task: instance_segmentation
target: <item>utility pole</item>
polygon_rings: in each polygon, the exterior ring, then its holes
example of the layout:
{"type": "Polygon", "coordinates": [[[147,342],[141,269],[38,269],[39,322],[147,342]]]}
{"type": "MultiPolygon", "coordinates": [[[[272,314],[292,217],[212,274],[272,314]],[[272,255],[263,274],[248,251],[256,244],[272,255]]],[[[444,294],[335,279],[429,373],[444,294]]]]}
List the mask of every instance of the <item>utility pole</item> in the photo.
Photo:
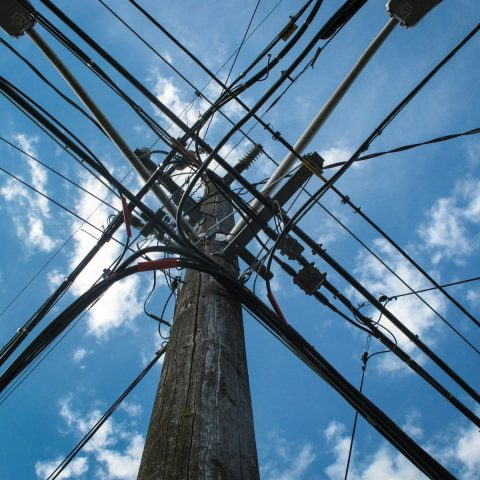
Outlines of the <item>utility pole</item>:
{"type": "MultiPolygon", "coordinates": [[[[154,405],[138,477],[139,480],[180,479],[222,479],[235,480],[258,479],[259,475],[246,358],[241,305],[208,274],[188,270],[185,275],[185,283],[179,293],[160,383],[154,405]]],[[[200,248],[220,266],[233,275],[239,274],[236,256],[226,257],[220,254],[225,246],[223,233],[233,228],[232,206],[207,182],[202,208],[203,218],[197,232],[200,237],[206,234],[200,248]]]]}
{"type": "MultiPolygon", "coordinates": [[[[160,383],[154,405],[138,476],[138,480],[155,480],[166,479],[185,480],[194,479],[257,480],[259,475],[245,348],[241,305],[208,274],[187,270],[184,279],[184,285],[179,291],[174,319],[160,383]]],[[[35,23],[28,1],[4,0],[0,8],[0,26],[13,36],[27,34],[54,65],[92,114],[115,145],[144,178],[148,178],[140,159],[131,149],[83,87],[33,28],[35,23]]],[[[234,226],[233,207],[215,189],[214,184],[206,181],[204,200],[201,206],[202,219],[195,233],[183,218],[179,219],[191,237],[200,238],[199,247],[221,268],[237,278],[238,272],[237,254],[224,254],[228,238],[243,228],[243,221],[234,226]]],[[[387,8],[392,18],[320,112],[294,147],[295,152],[301,154],[317,131],[326,120],[370,58],[388,36],[397,22],[412,27],[441,0],[388,0],[387,8]]],[[[297,156],[289,153],[262,191],[266,193],[290,168],[297,156]]],[[[177,209],[162,189],[157,186],[153,190],[174,218],[177,209]]],[[[258,202],[253,202],[253,208],[258,207],[258,202]]],[[[378,412],[372,407],[368,412],[378,412]]]]}

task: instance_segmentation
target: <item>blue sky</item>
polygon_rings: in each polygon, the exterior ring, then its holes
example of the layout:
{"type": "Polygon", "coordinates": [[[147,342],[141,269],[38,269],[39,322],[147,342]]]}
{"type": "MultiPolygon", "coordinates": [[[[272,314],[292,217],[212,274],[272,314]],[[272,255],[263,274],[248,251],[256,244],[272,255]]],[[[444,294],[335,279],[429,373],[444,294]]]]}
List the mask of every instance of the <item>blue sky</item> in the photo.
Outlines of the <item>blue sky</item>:
{"type": "MultiPolygon", "coordinates": [[[[0,396],[0,479],[43,479],[152,357],[161,344],[155,323],[143,314],[143,303],[153,281],[147,274],[127,278],[113,287],[10,396],[0,396]]],[[[374,159],[351,168],[337,186],[442,284],[479,275],[480,172],[480,140],[475,135],[374,159]]],[[[258,453],[263,479],[343,479],[354,411],[343,400],[249,316],[245,315],[246,340],[258,453]]],[[[307,149],[320,152],[329,163],[344,160],[427,72],[478,23],[478,6],[475,0],[444,2],[412,30],[397,27],[307,149]]],[[[0,312],[34,276],[31,285],[0,315],[0,344],[5,343],[94,244],[98,232],[0,172],[0,223],[3,235],[0,256],[0,312]]],[[[480,476],[480,438],[477,430],[425,383],[388,353],[372,357],[367,369],[364,392],[414,438],[459,478],[472,479],[480,476]]],[[[480,41],[476,36],[420,93],[371,146],[373,152],[479,127],[480,41]]],[[[371,1],[359,12],[265,118],[292,145],[387,19],[383,2],[371,1]]],[[[74,462],[63,478],[135,479],[160,369],[156,366],[74,462]]],[[[215,72],[239,45],[257,2],[140,2],[215,72]]],[[[195,95],[191,88],[138,41],[96,0],[56,3],[173,110],[181,115],[195,95]]],[[[287,319],[354,385],[359,385],[366,335],[350,326],[292,285],[291,280],[275,268],[274,291],[287,319]]],[[[117,178],[127,177],[125,184],[135,192],[141,184],[116,149],[93,126],[44,85],[2,45],[1,74],[38,101],[72,129],[106,163],[117,178]]],[[[300,225],[378,297],[404,293],[406,288],[320,208],[313,208],[300,225]]],[[[389,302],[388,307],[475,388],[479,389],[478,357],[419,300],[411,296],[389,302]]],[[[2,96],[0,114],[3,138],[82,185],[88,191],[104,199],[109,192],[2,96]]],[[[1,166],[69,208],[101,230],[114,211],[5,143],[0,141],[1,166]]],[[[393,448],[361,418],[358,427],[349,479],[356,480],[425,478],[393,448]]],[[[41,29],[36,27],[83,83],[132,147],[151,146],[157,140],[128,107],[41,29]]],[[[405,281],[417,289],[431,286],[406,261],[331,192],[321,201],[405,281]]],[[[254,27],[275,8],[242,49],[232,73],[237,76],[301,6],[301,1],[261,1],[253,23],[254,27]]],[[[207,76],[137,13],[129,2],[107,2],[200,89],[208,82],[207,76]]],[[[120,246],[110,241],[44,322],[43,326],[91,285],[120,253],[120,246]]],[[[476,346],[480,345],[479,329],[437,291],[422,297],[476,346]]],[[[12,39],[2,35],[66,94],[70,91],[28,38],[12,39]]],[[[473,411],[480,409],[399,333],[381,321],[396,334],[399,344],[473,411]]],[[[470,283],[448,290],[475,315],[479,316],[480,284],[470,283]]],[[[250,106],[302,49],[303,40],[269,77],[241,97],[250,106]]],[[[88,53],[134,98],[166,127],[170,123],[92,52],[88,53]]],[[[279,162],[287,152],[259,126],[251,134],[279,162]]],[[[312,257],[319,269],[357,304],[364,300],[318,258],[312,257]]],[[[274,165],[263,155],[246,175],[254,182],[272,173],[274,165]]],[[[306,39],[334,12],[340,2],[325,1],[306,39]]],[[[216,118],[206,139],[213,146],[230,127],[220,118],[216,118]]],[[[151,310],[160,312],[170,290],[162,283],[148,303],[151,310]]],[[[207,104],[197,100],[182,119],[192,124],[207,104]]],[[[233,164],[249,146],[243,141],[228,157],[233,164]]],[[[34,5],[66,33],[67,29],[37,1],[34,5]]],[[[224,110],[234,120],[241,118],[242,110],[234,104],[224,110]]],[[[203,92],[212,101],[220,91],[210,83],[203,92]]],[[[366,306],[361,310],[376,320],[379,314],[366,306]]],[[[321,184],[313,179],[307,188],[314,192],[321,184]]],[[[266,295],[262,282],[257,282],[258,295],[266,295]]],[[[372,341],[371,352],[382,350],[382,346],[372,341]]],[[[108,198],[117,209],[119,201],[108,198]]],[[[229,63],[220,75],[227,76],[229,63]]]]}

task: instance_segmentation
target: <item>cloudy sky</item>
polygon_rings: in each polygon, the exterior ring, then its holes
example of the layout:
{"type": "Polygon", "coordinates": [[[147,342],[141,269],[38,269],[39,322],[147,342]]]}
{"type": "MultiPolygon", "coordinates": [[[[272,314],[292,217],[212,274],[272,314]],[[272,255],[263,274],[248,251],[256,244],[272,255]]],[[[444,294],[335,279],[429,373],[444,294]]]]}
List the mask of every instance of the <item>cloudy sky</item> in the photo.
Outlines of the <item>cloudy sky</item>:
{"type": "MultiPolygon", "coordinates": [[[[149,361],[162,343],[155,322],[143,314],[143,304],[152,286],[152,275],[132,276],[111,288],[19,383],[0,394],[0,479],[44,479],[149,361]]],[[[120,205],[115,196],[4,97],[0,98],[0,220],[3,237],[0,255],[0,343],[4,345],[87,253],[120,205]],[[69,214],[46,196],[69,208],[69,214]]],[[[480,276],[480,139],[472,135],[366,161],[349,169],[337,187],[417,261],[437,282],[448,283],[480,276]]],[[[267,480],[344,479],[354,414],[348,404],[250,317],[245,315],[246,340],[257,444],[262,477],[267,480]]],[[[444,2],[412,30],[397,27],[307,149],[321,153],[329,164],[347,159],[394,106],[479,22],[477,0],[444,2]]],[[[56,3],[189,125],[208,105],[164,60],[168,61],[211,101],[220,93],[203,72],[126,1],[105,0],[110,7],[159,52],[163,59],[147,48],[97,0],[56,3]]],[[[367,366],[363,392],[458,478],[472,479],[480,477],[480,438],[478,430],[423,381],[388,352],[373,356],[367,366]]],[[[302,222],[302,227],[377,297],[392,297],[432,284],[332,192],[321,200],[327,211],[315,206],[302,222]],[[351,231],[372,251],[367,251],[349,232],[351,231]]],[[[376,152],[480,127],[479,72],[480,39],[475,37],[433,78],[372,145],[369,152],[376,152]]],[[[292,145],[387,19],[383,2],[370,0],[263,118],[292,145]]],[[[61,478],[101,479],[135,479],[160,370],[157,365],[76,458],[61,478]]],[[[183,1],[175,2],[139,2],[213,71],[218,71],[238,48],[258,1],[183,1]]],[[[437,290],[414,296],[391,299],[387,307],[477,390],[480,388],[477,350],[480,345],[479,328],[437,290]],[[445,324],[454,325],[470,346],[445,324]]],[[[275,270],[274,291],[287,319],[352,383],[358,387],[367,337],[293,286],[291,280],[275,270]]],[[[119,179],[135,192],[142,184],[113,146],[87,119],[70,107],[5,46],[1,45],[1,75],[38,101],[83,140],[119,179]]],[[[349,476],[353,480],[425,478],[364,420],[359,418],[349,476]]],[[[127,106],[40,27],[36,27],[83,83],[132,148],[153,145],[158,139],[127,106]]],[[[232,79],[239,75],[300,7],[301,1],[260,1],[246,42],[232,70],[232,79]]],[[[95,282],[120,254],[122,245],[110,240],[45,320],[43,326],[95,282]]],[[[386,319],[379,320],[401,347],[472,410],[480,414],[480,407],[450,380],[386,319]]],[[[341,3],[325,0],[311,29],[275,71],[241,97],[251,106],[341,3]]],[[[130,95],[167,129],[169,122],[37,1],[32,3],[83,48],[130,95]]],[[[27,36],[17,40],[0,34],[64,93],[74,96],[27,36]]],[[[372,320],[380,318],[364,299],[317,257],[310,260],[372,320]]],[[[480,284],[472,281],[448,290],[475,317],[480,317],[480,284]]],[[[251,135],[278,162],[287,152],[260,127],[250,122],[251,135]]],[[[147,307],[159,315],[170,292],[161,277],[147,307]]],[[[275,165],[263,155],[247,174],[253,182],[268,177],[275,165]]],[[[222,151],[233,164],[249,146],[237,134],[222,151]]],[[[228,131],[229,123],[217,115],[206,138],[212,146],[228,131]]],[[[240,119],[244,111],[233,103],[223,110],[233,120],[240,119]]],[[[382,352],[382,345],[372,339],[368,352],[382,352]]],[[[263,297],[266,290],[259,279],[255,290],[263,297]]],[[[314,192],[321,184],[313,179],[307,189],[314,192]]],[[[219,73],[226,79],[231,60],[219,73]]],[[[306,197],[301,195],[292,208],[293,212],[306,197]]],[[[124,241],[123,229],[115,237],[124,241]]],[[[172,303],[165,314],[172,317],[172,303]]],[[[310,55],[296,74],[312,59],[310,55]]]]}

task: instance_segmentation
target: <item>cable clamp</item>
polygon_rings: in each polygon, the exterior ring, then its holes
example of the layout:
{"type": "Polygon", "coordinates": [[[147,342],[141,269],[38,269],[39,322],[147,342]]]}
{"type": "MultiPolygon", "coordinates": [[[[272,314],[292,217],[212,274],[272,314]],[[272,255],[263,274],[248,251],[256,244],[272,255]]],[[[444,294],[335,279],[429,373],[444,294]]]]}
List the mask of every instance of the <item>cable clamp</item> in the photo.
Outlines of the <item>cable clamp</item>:
{"type": "Polygon", "coordinates": [[[305,155],[301,158],[301,161],[305,167],[311,171],[315,176],[321,177],[323,173],[323,169],[324,161],[323,157],[317,152],[312,152],[305,155]]]}
{"type": "Polygon", "coordinates": [[[290,36],[296,31],[298,27],[291,16],[290,17],[290,21],[282,31],[279,35],[280,39],[284,41],[287,41],[290,36]]]}
{"type": "Polygon", "coordinates": [[[279,131],[275,131],[272,135],[272,139],[275,141],[279,141],[280,138],[282,138],[281,132],[279,131]]]}

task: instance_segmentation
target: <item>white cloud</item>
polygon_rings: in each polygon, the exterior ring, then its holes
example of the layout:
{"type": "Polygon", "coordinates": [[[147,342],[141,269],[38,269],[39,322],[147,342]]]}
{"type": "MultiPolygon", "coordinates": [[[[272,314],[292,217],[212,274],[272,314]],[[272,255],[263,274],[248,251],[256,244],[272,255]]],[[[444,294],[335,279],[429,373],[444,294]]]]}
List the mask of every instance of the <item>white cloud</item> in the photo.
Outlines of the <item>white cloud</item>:
{"type": "Polygon", "coordinates": [[[480,223],[480,179],[467,179],[456,184],[450,196],[441,198],[436,201],[428,212],[426,221],[419,227],[418,232],[427,247],[433,254],[433,261],[437,263],[444,259],[452,260],[459,263],[478,249],[478,235],[472,232],[471,227],[480,223]]]}
{"type": "Polygon", "coordinates": [[[55,269],[47,273],[47,279],[49,286],[52,291],[58,287],[64,280],[65,279],[65,275],[57,269],[55,269]]]}
{"type": "MultiPolygon", "coordinates": [[[[173,79],[162,75],[159,69],[153,67],[147,80],[152,83],[152,91],[158,99],[184,121],[187,125],[191,125],[198,120],[201,115],[210,107],[210,104],[205,98],[187,93],[177,86],[173,79]]],[[[232,119],[238,119],[245,110],[238,103],[233,100],[222,107],[223,113],[232,119]]],[[[211,82],[203,89],[203,94],[213,102],[218,98],[222,91],[221,86],[211,82]]],[[[214,130],[221,115],[217,112],[211,121],[209,129],[210,134],[214,130]]],[[[160,118],[165,118],[164,115],[156,111],[160,118]]],[[[179,133],[178,127],[172,129],[179,133]]]]}
{"type": "MultiPolygon", "coordinates": [[[[98,338],[106,338],[112,330],[120,328],[132,328],[134,319],[142,312],[142,303],[139,297],[141,281],[138,276],[131,276],[113,285],[88,312],[87,321],[87,331],[98,338]]],[[[82,294],[96,282],[106,269],[110,267],[121,252],[122,246],[111,239],[101,250],[76,279],[71,288],[71,293],[77,296],[82,294]]],[[[108,216],[113,212],[105,205],[98,206],[98,200],[82,192],[76,203],[76,211],[79,215],[100,228],[106,225],[108,216]]],[[[79,232],[74,236],[72,249],[68,259],[69,269],[73,269],[84,257],[97,242],[91,235],[98,236],[98,232],[87,225],[82,226],[83,232],[79,232]]],[[[105,198],[107,192],[105,188],[91,176],[84,176],[81,183],[84,188],[101,198],[105,198]]],[[[82,223],[76,221],[72,225],[72,231],[76,231],[82,223]]],[[[55,272],[53,279],[61,277],[61,273],[55,272]]],[[[117,235],[121,238],[122,231],[117,235]]]]}
{"type": "Polygon", "coordinates": [[[136,479],[143,450],[144,440],[142,436],[137,433],[130,438],[127,448],[122,452],[110,449],[106,449],[98,453],[97,460],[103,464],[107,474],[105,478],[108,479],[113,479],[132,480],[136,479]]]}
{"type": "Polygon", "coordinates": [[[137,417],[142,413],[143,409],[143,407],[139,404],[132,403],[125,401],[121,404],[120,408],[124,411],[130,416],[133,417],[137,417]]]}
{"type": "MultiPolygon", "coordinates": [[[[195,122],[203,112],[207,109],[209,105],[206,100],[195,97],[187,97],[185,93],[175,84],[172,78],[163,76],[159,70],[154,67],[148,79],[153,85],[152,89],[155,96],[165,105],[185,122],[189,125],[195,122]]],[[[159,117],[163,119],[167,117],[155,110],[159,117]]],[[[174,131],[179,132],[178,128],[173,128],[174,131]]]]}
{"type": "MultiPolygon", "coordinates": [[[[81,478],[88,470],[88,462],[86,457],[78,457],[73,460],[57,478],[62,479],[77,478],[81,478]]],[[[48,462],[37,462],[35,465],[35,472],[37,476],[42,479],[47,479],[50,475],[57,467],[63,459],[61,456],[56,459],[48,462]]]]}
{"type": "Polygon", "coordinates": [[[268,446],[261,448],[265,460],[261,464],[261,478],[265,480],[300,480],[316,458],[312,444],[306,443],[299,445],[288,441],[277,433],[270,433],[268,446]]]}
{"type": "Polygon", "coordinates": [[[418,425],[418,421],[420,417],[418,412],[415,411],[407,415],[405,423],[402,425],[402,429],[410,436],[414,439],[419,440],[424,436],[424,432],[422,428],[418,425]]]}
{"type": "MultiPolygon", "coordinates": [[[[410,295],[389,302],[387,308],[407,327],[423,341],[427,340],[431,342],[435,340],[434,334],[436,325],[440,322],[432,311],[414,295],[410,295]]],[[[362,251],[357,258],[357,266],[355,270],[361,283],[378,298],[382,293],[390,297],[410,291],[374,257],[362,251]]],[[[430,286],[426,280],[383,239],[377,239],[374,243],[374,248],[382,259],[409,285],[415,289],[421,289],[430,286]]],[[[393,333],[402,349],[413,356],[417,361],[421,360],[414,344],[386,319],[382,318],[381,323],[393,333]]],[[[381,370],[391,372],[404,368],[402,363],[392,354],[377,356],[378,365],[381,370]]],[[[445,313],[446,305],[444,298],[436,290],[421,295],[437,312],[445,313]]]]}
{"type": "MultiPolygon", "coordinates": [[[[437,444],[430,444],[424,447],[442,464],[458,478],[465,480],[472,480],[480,478],[480,433],[474,425],[468,427],[460,426],[455,426],[444,429],[448,431],[448,435],[437,437],[437,444]]],[[[398,480],[418,480],[427,478],[402,455],[383,442],[376,451],[367,456],[356,455],[356,449],[354,444],[352,459],[349,470],[349,480],[377,480],[381,479],[398,480]]],[[[325,473],[330,480],[344,480],[345,471],[350,440],[350,435],[345,435],[345,428],[343,424],[334,421],[329,424],[324,433],[334,459],[332,463],[325,468],[325,473]]],[[[417,424],[418,414],[408,415],[404,427],[407,434],[418,438],[423,437],[423,429],[417,424]]]]}
{"type": "MultiPolygon", "coordinates": [[[[325,160],[325,165],[329,165],[329,164],[347,161],[352,155],[352,150],[342,145],[334,146],[327,149],[321,151],[320,154],[325,160]]],[[[357,167],[361,166],[361,162],[357,162],[352,166],[357,167]]]]}
{"type": "MultiPolygon", "coordinates": [[[[420,472],[407,460],[399,453],[395,452],[385,446],[381,446],[379,450],[373,454],[369,462],[365,463],[360,463],[355,455],[355,447],[353,450],[353,454],[349,469],[349,480],[378,480],[382,479],[397,480],[419,480],[427,478],[420,472]]],[[[329,424],[325,431],[325,435],[334,457],[334,462],[326,467],[324,471],[328,479],[333,480],[343,480],[345,476],[345,472],[350,444],[350,435],[344,435],[345,429],[344,425],[334,421],[329,424]]]]}
{"type": "MultiPolygon", "coordinates": [[[[64,478],[74,478],[79,477],[89,469],[96,472],[94,478],[100,478],[104,480],[136,480],[144,442],[143,438],[137,431],[130,432],[121,424],[109,418],[84,447],[82,452],[84,456],[77,459],[72,463],[71,471],[66,471],[64,478]]],[[[73,409],[71,405],[71,397],[60,401],[60,415],[67,426],[67,432],[77,437],[82,436],[97,422],[101,414],[97,409],[83,416],[73,409]]],[[[37,462],[35,467],[37,476],[42,478],[56,467],[61,459],[37,462]]]]}
{"type": "Polygon", "coordinates": [[[480,433],[477,427],[471,426],[469,427],[458,427],[449,435],[448,444],[445,448],[440,449],[440,456],[444,462],[457,466],[461,473],[462,480],[475,480],[480,478],[480,433]]]}
{"type": "Polygon", "coordinates": [[[471,289],[467,291],[467,300],[471,305],[473,307],[477,308],[480,302],[480,290],[478,289],[471,289]]]}
{"type": "MultiPolygon", "coordinates": [[[[5,201],[9,202],[12,212],[12,217],[17,236],[22,240],[29,249],[35,249],[44,252],[49,252],[57,245],[57,241],[47,233],[45,225],[51,217],[47,199],[29,190],[14,179],[10,177],[0,189],[5,201]]],[[[26,181],[39,191],[46,193],[47,175],[44,169],[32,159],[22,154],[20,158],[27,163],[29,177],[26,181]]],[[[24,134],[18,134],[13,137],[19,147],[31,156],[38,158],[36,147],[38,137],[28,137],[24,134]]]]}
{"type": "Polygon", "coordinates": [[[86,357],[90,352],[85,349],[85,348],[80,347],[76,349],[75,349],[73,353],[72,354],[72,360],[76,363],[81,363],[86,357]]]}

